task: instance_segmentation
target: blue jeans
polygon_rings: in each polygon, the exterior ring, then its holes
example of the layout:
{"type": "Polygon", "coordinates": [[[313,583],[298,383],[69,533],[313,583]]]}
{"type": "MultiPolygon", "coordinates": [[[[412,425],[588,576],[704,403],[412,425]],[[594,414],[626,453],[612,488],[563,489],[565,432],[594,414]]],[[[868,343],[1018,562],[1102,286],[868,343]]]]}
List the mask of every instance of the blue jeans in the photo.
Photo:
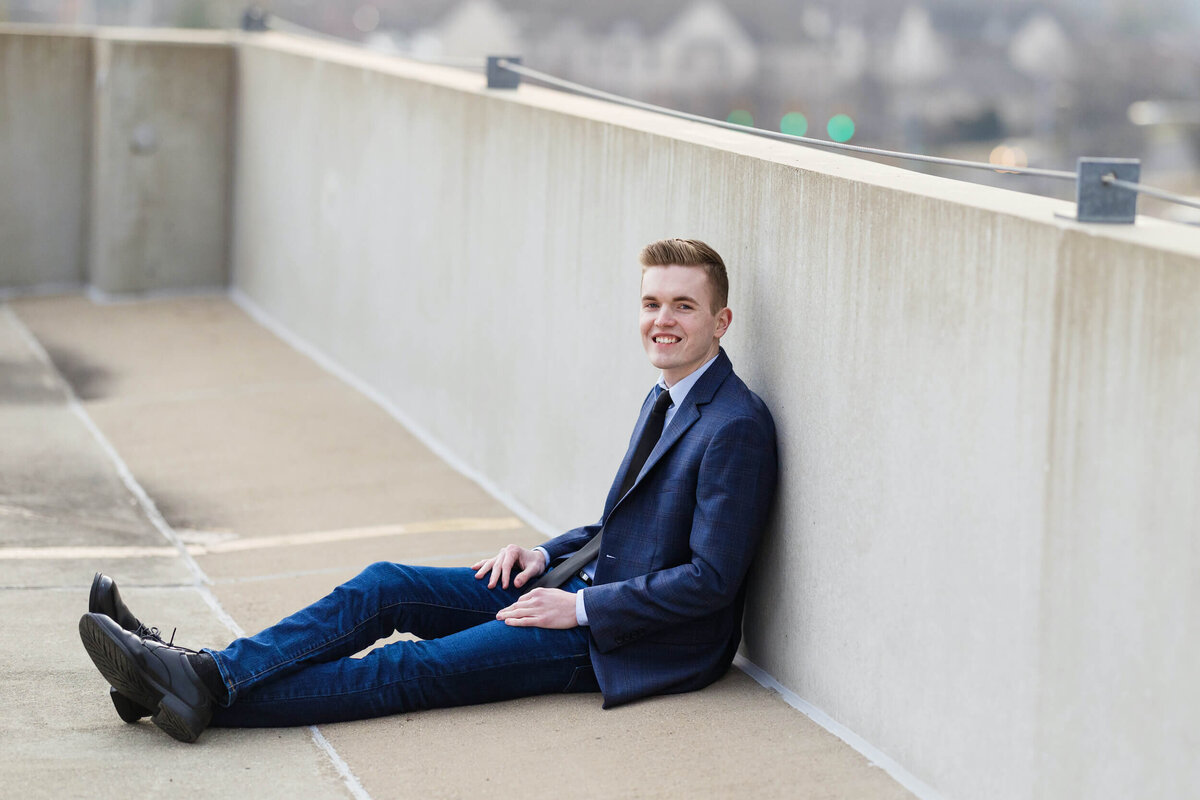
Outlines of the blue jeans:
{"type": "MultiPolygon", "coordinates": [[[[518,589],[487,589],[487,580],[476,580],[472,569],[421,567],[379,561],[325,597],[254,636],[233,641],[225,650],[211,651],[230,696],[229,706],[216,708],[212,725],[233,727],[294,726],[367,718],[429,708],[474,704],[537,694],[599,690],[590,660],[588,628],[561,630],[509,626],[494,618],[497,611],[520,598],[518,589]],[[360,660],[350,656],[395,632],[411,632],[422,641],[400,641],[375,649],[360,660]]],[[[585,585],[576,577],[562,588],[574,592],[585,585]]]]}

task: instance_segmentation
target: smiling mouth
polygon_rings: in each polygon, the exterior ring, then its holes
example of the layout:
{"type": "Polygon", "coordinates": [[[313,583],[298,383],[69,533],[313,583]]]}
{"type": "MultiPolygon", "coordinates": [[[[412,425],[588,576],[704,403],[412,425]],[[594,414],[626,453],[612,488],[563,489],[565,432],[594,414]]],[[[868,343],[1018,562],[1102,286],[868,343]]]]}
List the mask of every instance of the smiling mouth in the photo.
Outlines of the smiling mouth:
{"type": "Polygon", "coordinates": [[[679,337],[668,335],[659,335],[652,338],[653,342],[657,344],[674,344],[680,341],[679,337]]]}

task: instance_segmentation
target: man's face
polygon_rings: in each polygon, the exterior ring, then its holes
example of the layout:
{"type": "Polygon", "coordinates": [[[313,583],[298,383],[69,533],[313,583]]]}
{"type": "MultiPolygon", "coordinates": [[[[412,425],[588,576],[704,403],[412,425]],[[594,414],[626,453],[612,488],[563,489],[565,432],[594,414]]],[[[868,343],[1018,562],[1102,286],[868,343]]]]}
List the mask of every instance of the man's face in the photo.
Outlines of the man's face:
{"type": "Polygon", "coordinates": [[[718,353],[720,339],[728,329],[732,315],[728,307],[712,312],[712,290],[703,268],[671,265],[649,267],[643,271],[640,325],[643,344],[651,364],[663,371],[666,383],[671,386],[694,371],[718,353]]]}

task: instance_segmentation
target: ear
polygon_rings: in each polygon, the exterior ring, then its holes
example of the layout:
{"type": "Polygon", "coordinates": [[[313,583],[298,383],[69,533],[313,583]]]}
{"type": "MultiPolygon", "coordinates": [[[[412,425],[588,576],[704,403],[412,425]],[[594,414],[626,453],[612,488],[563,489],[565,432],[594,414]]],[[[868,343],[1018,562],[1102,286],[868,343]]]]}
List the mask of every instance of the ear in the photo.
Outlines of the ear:
{"type": "Polygon", "coordinates": [[[717,320],[716,329],[714,334],[715,338],[720,339],[727,332],[732,320],[732,310],[727,307],[720,310],[716,316],[717,320]]]}

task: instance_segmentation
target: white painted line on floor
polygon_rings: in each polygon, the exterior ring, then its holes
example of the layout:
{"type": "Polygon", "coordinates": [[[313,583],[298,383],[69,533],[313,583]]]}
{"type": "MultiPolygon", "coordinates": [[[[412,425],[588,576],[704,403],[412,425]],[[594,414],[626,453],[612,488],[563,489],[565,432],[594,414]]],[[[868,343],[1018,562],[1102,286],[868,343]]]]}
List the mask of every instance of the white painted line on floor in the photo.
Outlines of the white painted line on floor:
{"type": "Polygon", "coordinates": [[[344,783],[356,800],[373,800],[352,771],[347,763],[323,735],[317,726],[308,726],[314,742],[317,746],[330,760],[342,778],[344,783]]]}
{"type": "Polygon", "coordinates": [[[902,766],[873,745],[838,722],[824,712],[781,684],[767,672],[739,653],[735,657],[733,664],[765,688],[776,691],[784,701],[867,758],[871,765],[881,768],[902,786],[921,800],[942,800],[942,795],[907,771],[902,766]]]}
{"type": "MultiPolygon", "coordinates": [[[[206,544],[188,544],[181,540],[179,547],[109,546],[90,545],[83,546],[0,547],[0,560],[36,560],[162,558],[174,558],[180,556],[180,550],[193,557],[206,555],[337,542],[346,542],[391,536],[441,532],[504,531],[523,527],[523,523],[515,517],[494,518],[459,518],[281,535],[217,541],[206,544]]],[[[211,584],[211,580],[204,576],[204,582],[211,584]]]]}
{"type": "MultiPolygon", "coordinates": [[[[38,340],[7,306],[2,306],[0,312],[5,316],[38,359],[48,368],[62,386],[72,412],[82,421],[111,461],[125,486],[135,497],[148,519],[171,544],[194,577],[196,589],[218,618],[237,637],[246,636],[245,631],[224,609],[209,587],[212,582],[188,551],[187,547],[170,526],[112,445],[95,424],[79,402],[71,386],[61,375],[38,340]]],[[[317,747],[330,759],[346,787],[357,800],[372,800],[346,763],[314,725],[309,729],[317,747]]]]}
{"type": "Polygon", "coordinates": [[[97,560],[143,558],[174,558],[180,555],[175,547],[100,546],[52,546],[50,547],[18,547],[0,548],[0,560],[58,560],[81,559],[97,560]]]}
{"type": "MultiPolygon", "coordinates": [[[[218,586],[286,580],[321,575],[330,575],[342,573],[347,569],[344,565],[321,568],[274,573],[259,574],[215,579],[213,584],[218,586]]],[[[406,557],[404,564],[412,566],[438,566],[450,562],[449,566],[465,567],[495,555],[495,550],[427,555],[416,558],[406,557]]]]}
{"type": "Polygon", "coordinates": [[[272,536],[242,538],[189,547],[195,554],[216,554],[279,547],[285,547],[333,542],[343,542],[390,536],[440,532],[497,531],[511,530],[523,527],[523,523],[515,517],[494,518],[456,518],[413,523],[406,523],[272,536]]]}

